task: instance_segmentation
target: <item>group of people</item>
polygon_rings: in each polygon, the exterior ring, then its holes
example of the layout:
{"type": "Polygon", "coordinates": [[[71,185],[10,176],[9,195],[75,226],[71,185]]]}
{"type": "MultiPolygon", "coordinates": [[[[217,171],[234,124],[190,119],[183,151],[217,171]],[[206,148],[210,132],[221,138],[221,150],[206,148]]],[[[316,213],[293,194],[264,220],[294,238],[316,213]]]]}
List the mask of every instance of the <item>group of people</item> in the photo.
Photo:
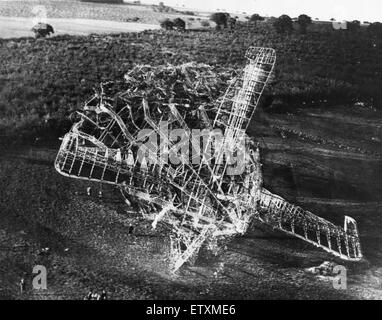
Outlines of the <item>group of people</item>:
{"type": "Polygon", "coordinates": [[[93,291],[94,290],[90,290],[88,294],[86,295],[85,300],[107,300],[107,294],[105,290],[102,290],[101,294],[98,293],[93,291]]]}

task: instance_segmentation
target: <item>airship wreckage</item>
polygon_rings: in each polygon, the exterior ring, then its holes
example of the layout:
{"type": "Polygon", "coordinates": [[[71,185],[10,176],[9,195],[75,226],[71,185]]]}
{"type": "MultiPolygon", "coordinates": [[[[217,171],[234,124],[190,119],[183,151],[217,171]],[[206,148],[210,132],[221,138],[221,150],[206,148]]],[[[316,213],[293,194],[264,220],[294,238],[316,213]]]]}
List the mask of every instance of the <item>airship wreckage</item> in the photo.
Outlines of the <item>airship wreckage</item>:
{"type": "Polygon", "coordinates": [[[55,169],[64,176],[115,185],[126,199],[126,205],[136,202],[144,217],[151,220],[154,229],[159,223],[169,227],[171,240],[171,270],[176,271],[187,261],[195,257],[203,244],[217,245],[220,239],[245,233],[253,219],[307,242],[345,260],[356,261],[363,259],[355,220],[346,215],[343,228],[293,204],[263,188],[259,149],[245,133],[276,62],[276,53],[272,48],[250,47],[246,53],[247,63],[244,69],[229,81],[229,86],[224,94],[211,101],[211,96],[215,88],[206,84],[215,82],[206,65],[201,65],[198,70],[205,69],[202,76],[192,63],[174,67],[169,66],[158,69],[148,66],[138,66],[125,75],[123,85],[112,91],[110,83],[101,84],[101,91],[85,103],[82,110],[76,112],[79,118],[64,137],[55,162],[55,169]],[[146,85],[153,79],[167,87],[146,85]]]}

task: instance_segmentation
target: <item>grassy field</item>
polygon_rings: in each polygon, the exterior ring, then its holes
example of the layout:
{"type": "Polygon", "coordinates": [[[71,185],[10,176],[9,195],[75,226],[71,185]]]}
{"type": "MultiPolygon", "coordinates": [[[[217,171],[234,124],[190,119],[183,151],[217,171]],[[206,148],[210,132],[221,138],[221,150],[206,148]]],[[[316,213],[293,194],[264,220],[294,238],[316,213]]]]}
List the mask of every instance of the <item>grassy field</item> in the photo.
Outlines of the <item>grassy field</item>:
{"type": "Polygon", "coordinates": [[[166,18],[173,18],[179,16],[185,19],[191,16],[187,16],[180,14],[154,12],[150,6],[141,6],[122,4],[111,4],[101,3],[83,2],[76,0],[41,0],[37,1],[19,0],[14,1],[0,1],[0,16],[23,17],[35,17],[38,13],[34,11],[37,6],[43,6],[45,9],[42,14],[46,13],[47,18],[67,18],[107,20],[126,22],[134,18],[138,18],[140,23],[157,24],[162,20],[166,18]]]}
{"type": "MultiPolygon", "coordinates": [[[[155,30],[160,28],[160,25],[152,24],[129,22],[124,22],[103,20],[85,19],[75,19],[51,18],[49,20],[49,24],[54,25],[54,35],[78,35],[101,34],[108,34],[126,32],[138,32],[146,30],[155,30]]],[[[29,37],[34,36],[32,28],[35,24],[33,18],[11,17],[0,17],[0,38],[6,38],[29,37]]]]}

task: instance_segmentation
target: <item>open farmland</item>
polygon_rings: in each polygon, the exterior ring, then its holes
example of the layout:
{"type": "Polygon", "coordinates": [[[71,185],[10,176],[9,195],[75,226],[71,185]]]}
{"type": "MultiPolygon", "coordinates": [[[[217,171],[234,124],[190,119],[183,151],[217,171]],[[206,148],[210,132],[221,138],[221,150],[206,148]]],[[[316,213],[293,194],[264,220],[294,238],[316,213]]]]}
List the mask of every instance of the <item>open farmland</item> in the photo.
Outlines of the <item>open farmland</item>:
{"type": "MultiPolygon", "coordinates": [[[[381,87],[382,83],[382,41],[360,29],[357,34],[322,31],[282,36],[276,34],[265,22],[258,27],[243,25],[233,31],[189,32],[185,33],[156,31],[112,35],[58,36],[43,40],[28,38],[0,40],[0,182],[0,257],[1,261],[0,298],[29,299],[81,299],[90,288],[105,289],[114,299],[196,299],[200,298],[263,299],[381,299],[382,251],[381,241],[382,175],[381,87]],[[217,73],[232,68],[242,68],[245,62],[244,53],[250,45],[268,46],[276,49],[278,57],[274,77],[250,126],[248,134],[260,143],[265,187],[337,224],[343,224],[343,215],[347,214],[357,219],[366,262],[348,265],[348,291],[334,290],[331,279],[316,277],[302,270],[334,258],[296,239],[287,238],[264,227],[254,225],[248,234],[228,242],[224,252],[215,257],[202,253],[194,265],[186,265],[177,276],[167,274],[168,242],[160,229],[156,231],[135,212],[127,211],[122,199],[114,188],[104,188],[105,199],[85,196],[89,183],[64,178],[55,172],[53,163],[59,144],[57,139],[70,127],[69,115],[80,106],[101,81],[123,79],[124,74],[136,64],[162,65],[167,63],[178,64],[193,61],[211,64],[217,73]],[[48,291],[37,293],[27,288],[27,293],[20,296],[17,284],[23,272],[29,275],[34,264],[42,264],[48,267],[48,291]],[[126,230],[131,222],[137,227],[134,236],[128,236],[126,230]],[[356,101],[366,102],[370,106],[354,105],[356,101]],[[47,246],[50,250],[47,255],[40,251],[47,246]]],[[[100,185],[91,185],[97,191],[100,185]]]]}
{"type": "Polygon", "coordinates": [[[179,16],[185,19],[190,16],[186,16],[179,14],[154,12],[150,6],[142,6],[122,4],[111,4],[101,3],[83,2],[76,0],[41,0],[37,1],[19,0],[14,1],[0,1],[0,16],[15,17],[33,17],[46,14],[46,18],[61,18],[107,20],[125,22],[138,17],[140,23],[157,24],[162,20],[166,18],[173,18],[179,16]],[[37,10],[36,6],[43,6],[45,11],[37,10]]]}
{"type": "MultiPolygon", "coordinates": [[[[151,24],[137,23],[87,19],[74,19],[52,18],[48,20],[50,24],[54,25],[55,35],[61,35],[66,34],[75,35],[104,34],[127,32],[137,32],[147,30],[152,30],[159,29],[159,25],[151,24]]],[[[14,18],[6,17],[0,17],[0,38],[12,38],[34,36],[33,30],[31,30],[35,23],[33,18],[22,18],[18,17],[14,18]]]]}

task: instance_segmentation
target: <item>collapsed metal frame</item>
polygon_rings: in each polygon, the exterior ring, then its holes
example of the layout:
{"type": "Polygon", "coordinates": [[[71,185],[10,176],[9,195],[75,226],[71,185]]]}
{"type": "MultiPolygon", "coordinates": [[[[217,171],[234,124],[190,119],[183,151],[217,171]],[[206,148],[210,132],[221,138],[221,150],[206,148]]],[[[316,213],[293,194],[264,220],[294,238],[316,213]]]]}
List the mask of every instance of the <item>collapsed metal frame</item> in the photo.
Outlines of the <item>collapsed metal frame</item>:
{"type": "Polygon", "coordinates": [[[175,165],[162,160],[163,153],[176,152],[182,143],[174,143],[160,125],[161,121],[167,121],[171,129],[182,128],[186,142],[192,141],[191,129],[180,106],[170,102],[157,110],[150,109],[150,102],[143,96],[138,107],[130,106],[125,98],[132,93],[123,93],[118,97],[127,103],[118,111],[104,91],[86,102],[83,112],[79,112],[80,119],[64,137],[55,162],[55,168],[60,174],[74,178],[106,183],[118,186],[129,204],[134,198],[145,218],[151,219],[153,228],[159,223],[169,226],[172,231],[171,244],[172,270],[176,271],[187,261],[196,255],[203,243],[246,232],[252,219],[256,219],[290,235],[294,236],[323,249],[345,260],[359,261],[362,257],[356,221],[346,216],[344,228],[335,225],[299,207],[293,205],[263,188],[259,150],[251,146],[245,133],[263,91],[273,70],[277,56],[273,49],[252,47],[246,53],[248,63],[240,74],[232,80],[226,92],[217,102],[215,108],[207,113],[203,106],[199,107],[198,119],[202,126],[210,130],[202,150],[200,163],[195,164],[183,161],[175,165]],[[157,135],[166,146],[151,146],[150,152],[139,158],[137,149],[152,135],[157,135]],[[229,174],[233,166],[227,153],[232,154],[244,154],[243,170],[237,174],[229,174]],[[214,129],[220,129],[224,138],[217,149],[214,129]],[[210,148],[216,148],[214,153],[205,152],[210,148]],[[150,133],[142,134],[147,129],[151,129],[150,133]]]}

